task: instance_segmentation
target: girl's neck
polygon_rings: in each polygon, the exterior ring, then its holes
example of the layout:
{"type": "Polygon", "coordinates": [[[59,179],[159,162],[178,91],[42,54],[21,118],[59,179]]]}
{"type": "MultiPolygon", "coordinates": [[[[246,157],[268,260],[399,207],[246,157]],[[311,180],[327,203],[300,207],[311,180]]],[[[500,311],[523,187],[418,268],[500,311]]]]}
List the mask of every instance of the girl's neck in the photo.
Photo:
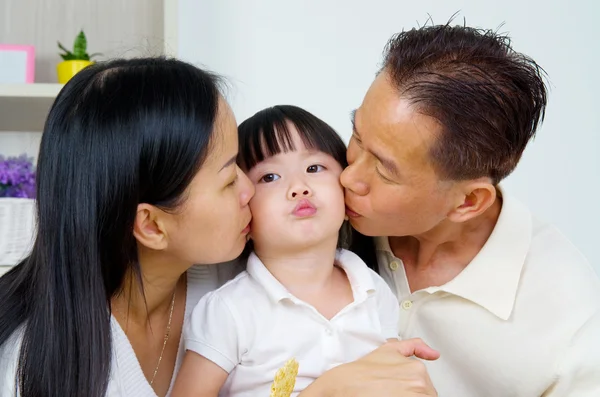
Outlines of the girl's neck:
{"type": "Polygon", "coordinates": [[[255,246],[255,253],[270,272],[290,293],[299,298],[317,295],[329,287],[334,280],[335,272],[334,266],[335,262],[337,239],[337,234],[334,238],[322,241],[315,245],[305,247],[295,250],[289,247],[281,247],[281,249],[273,249],[273,247],[255,246]]]}

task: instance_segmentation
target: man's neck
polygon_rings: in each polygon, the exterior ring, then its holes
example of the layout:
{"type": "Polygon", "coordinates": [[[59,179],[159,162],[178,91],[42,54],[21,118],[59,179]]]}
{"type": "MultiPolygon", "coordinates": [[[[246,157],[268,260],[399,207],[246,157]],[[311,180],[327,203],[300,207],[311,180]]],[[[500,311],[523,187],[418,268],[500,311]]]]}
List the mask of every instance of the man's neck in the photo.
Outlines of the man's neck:
{"type": "Polygon", "coordinates": [[[326,240],[313,245],[295,249],[288,247],[278,247],[278,249],[265,249],[259,245],[255,245],[255,253],[270,272],[290,293],[300,298],[320,293],[330,285],[333,279],[337,237],[334,239],[326,240]]]}
{"type": "Polygon", "coordinates": [[[436,285],[442,285],[451,280],[464,270],[473,259],[480,251],[493,231],[499,217],[502,205],[501,199],[497,198],[493,204],[480,216],[463,223],[455,223],[445,220],[435,228],[420,236],[390,237],[389,242],[393,253],[404,262],[411,290],[416,290],[436,285]]]}

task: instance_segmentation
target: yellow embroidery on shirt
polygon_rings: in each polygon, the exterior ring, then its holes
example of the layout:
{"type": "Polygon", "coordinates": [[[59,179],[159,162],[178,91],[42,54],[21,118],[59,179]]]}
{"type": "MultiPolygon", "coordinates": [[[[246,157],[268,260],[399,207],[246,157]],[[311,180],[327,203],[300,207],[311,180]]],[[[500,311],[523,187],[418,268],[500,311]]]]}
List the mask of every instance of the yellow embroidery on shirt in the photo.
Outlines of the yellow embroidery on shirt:
{"type": "Polygon", "coordinates": [[[297,374],[298,374],[299,363],[293,358],[288,360],[282,368],[278,369],[273,382],[271,386],[271,390],[270,397],[290,397],[294,389],[297,374]]]}

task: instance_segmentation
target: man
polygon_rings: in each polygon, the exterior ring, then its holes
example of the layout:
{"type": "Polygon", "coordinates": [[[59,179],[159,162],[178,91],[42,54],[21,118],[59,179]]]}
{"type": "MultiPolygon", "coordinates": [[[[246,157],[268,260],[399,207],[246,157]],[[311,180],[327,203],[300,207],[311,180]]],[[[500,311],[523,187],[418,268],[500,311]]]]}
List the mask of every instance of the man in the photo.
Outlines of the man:
{"type": "Polygon", "coordinates": [[[547,96],[541,69],[533,60],[512,50],[509,39],[489,31],[447,26],[429,26],[400,33],[387,44],[383,67],[353,117],[354,129],[347,154],[349,165],[340,178],[346,190],[347,213],[354,228],[364,235],[376,236],[371,257],[363,241],[357,241],[354,248],[367,262],[371,261],[397,294],[402,313],[398,323],[401,338],[419,337],[442,354],[439,360],[425,363],[440,397],[517,397],[600,396],[600,281],[586,260],[557,229],[534,218],[526,207],[498,186],[500,182],[514,170],[525,148],[543,119],[547,96]]]}

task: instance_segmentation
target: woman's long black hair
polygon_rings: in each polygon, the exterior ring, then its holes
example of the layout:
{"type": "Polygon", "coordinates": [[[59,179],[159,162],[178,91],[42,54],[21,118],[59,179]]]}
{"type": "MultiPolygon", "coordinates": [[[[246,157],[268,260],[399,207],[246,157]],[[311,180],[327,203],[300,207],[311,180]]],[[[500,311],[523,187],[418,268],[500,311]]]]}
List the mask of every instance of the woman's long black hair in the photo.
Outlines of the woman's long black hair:
{"type": "Polygon", "coordinates": [[[176,208],[185,197],[183,193],[204,161],[211,139],[219,102],[218,79],[213,75],[180,61],[160,58],[119,60],[93,65],[74,76],[59,94],[48,115],[42,138],[37,169],[37,208],[38,228],[31,254],[0,279],[0,346],[16,331],[23,332],[16,382],[22,397],[88,396],[103,397],[107,389],[111,359],[110,299],[121,287],[126,273],[131,270],[139,275],[136,241],[133,235],[133,225],[138,203],[147,203],[167,209],[176,208]]]}

